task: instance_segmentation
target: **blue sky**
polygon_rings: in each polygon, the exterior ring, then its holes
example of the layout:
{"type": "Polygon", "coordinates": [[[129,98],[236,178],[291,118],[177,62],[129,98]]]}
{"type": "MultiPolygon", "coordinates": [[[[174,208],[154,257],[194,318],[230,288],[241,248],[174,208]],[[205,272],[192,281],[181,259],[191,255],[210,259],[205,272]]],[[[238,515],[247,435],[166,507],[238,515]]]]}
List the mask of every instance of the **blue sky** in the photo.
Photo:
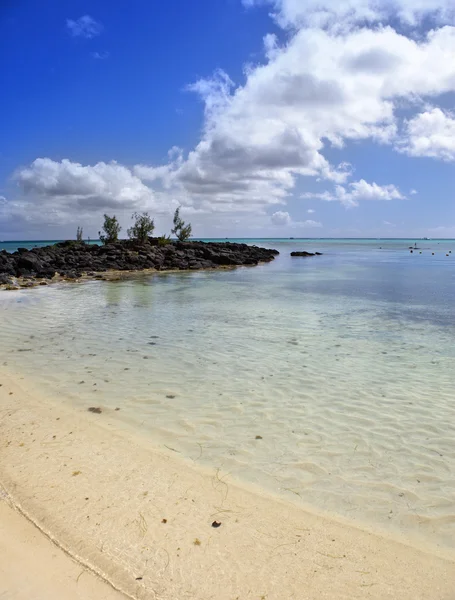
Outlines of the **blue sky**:
{"type": "Polygon", "coordinates": [[[82,225],[87,236],[95,237],[105,212],[118,215],[126,230],[132,211],[147,210],[155,216],[158,231],[169,229],[174,207],[181,205],[197,236],[405,236],[455,237],[455,114],[455,18],[449,0],[396,0],[383,5],[367,0],[332,1],[300,0],[215,0],[115,3],[104,1],[46,2],[46,12],[35,2],[17,0],[0,6],[0,68],[2,73],[0,175],[0,240],[72,237],[77,226],[82,225]]]}

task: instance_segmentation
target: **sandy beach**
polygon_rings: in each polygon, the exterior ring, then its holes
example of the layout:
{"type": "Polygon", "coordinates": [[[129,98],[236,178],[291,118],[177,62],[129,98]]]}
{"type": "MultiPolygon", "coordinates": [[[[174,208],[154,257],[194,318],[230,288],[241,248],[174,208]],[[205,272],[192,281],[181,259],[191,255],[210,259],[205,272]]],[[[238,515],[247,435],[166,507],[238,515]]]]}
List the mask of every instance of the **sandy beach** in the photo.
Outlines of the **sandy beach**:
{"type": "Polygon", "coordinates": [[[121,600],[126,597],[115,590],[107,583],[72,559],[61,549],[54,544],[36,527],[10,505],[5,497],[0,500],[0,598],[7,600],[70,600],[84,600],[88,599],[107,600],[121,600]]]}
{"type": "Polygon", "coordinates": [[[58,597],[58,587],[83,572],[87,588],[73,586],[65,597],[73,598],[84,588],[83,598],[117,598],[118,594],[98,580],[94,573],[127,596],[144,600],[265,598],[269,600],[383,598],[449,600],[455,597],[455,563],[452,556],[427,548],[417,548],[313,513],[232,482],[228,474],[199,468],[180,459],[171,449],[166,455],[149,444],[146,440],[117,430],[108,410],[94,413],[64,408],[36,394],[32,383],[2,368],[0,375],[1,444],[0,479],[6,499],[41,530],[41,534],[21,515],[2,503],[2,567],[9,577],[2,577],[2,593],[8,598],[27,598],[26,586],[47,590],[46,598],[58,597]],[[35,558],[25,580],[18,557],[29,553],[35,558]],[[44,548],[36,562],[35,545],[44,548]],[[50,544],[53,539],[66,553],[50,544]],[[53,578],[56,566],[60,576],[53,578]]]}

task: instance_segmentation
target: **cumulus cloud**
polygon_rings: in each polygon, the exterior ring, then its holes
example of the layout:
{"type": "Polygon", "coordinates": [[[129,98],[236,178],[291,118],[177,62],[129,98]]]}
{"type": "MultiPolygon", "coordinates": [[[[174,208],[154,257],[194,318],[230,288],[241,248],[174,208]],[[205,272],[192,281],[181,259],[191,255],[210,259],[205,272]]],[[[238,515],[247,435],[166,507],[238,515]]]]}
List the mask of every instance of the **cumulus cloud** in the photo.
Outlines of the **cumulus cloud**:
{"type": "Polygon", "coordinates": [[[279,211],[274,213],[273,213],[271,217],[271,220],[273,224],[278,226],[289,225],[291,224],[292,220],[289,213],[287,212],[279,211]]]}
{"type": "Polygon", "coordinates": [[[307,213],[312,214],[316,212],[314,209],[309,209],[308,208],[307,213]]]}
{"type": "Polygon", "coordinates": [[[66,159],[59,162],[46,158],[38,158],[29,166],[18,169],[14,177],[25,192],[24,201],[10,206],[16,213],[22,210],[27,213],[27,217],[48,222],[64,222],[74,215],[80,217],[105,210],[117,211],[150,210],[158,211],[166,210],[160,203],[159,197],[136,175],[130,169],[115,162],[108,163],[100,162],[92,166],[73,162],[66,159]]]}
{"type": "Polygon", "coordinates": [[[105,206],[114,208],[119,205],[127,205],[133,207],[138,204],[152,202],[152,192],[144,183],[127,168],[114,162],[108,163],[101,162],[91,166],[87,166],[64,159],[60,163],[47,158],[38,158],[28,167],[20,169],[16,172],[16,179],[27,193],[34,192],[47,197],[71,198],[75,205],[95,209],[99,206],[105,206]]]}
{"type": "Polygon", "coordinates": [[[174,180],[195,197],[209,196],[238,205],[249,202],[260,204],[283,203],[299,177],[314,176],[341,184],[346,183],[351,174],[351,168],[343,162],[337,166],[331,165],[325,156],[325,148],[330,145],[341,148],[350,140],[373,140],[383,144],[396,142],[399,122],[396,112],[406,100],[412,107],[425,97],[438,95],[455,89],[455,65],[449,58],[455,51],[455,28],[443,27],[417,39],[411,39],[389,27],[379,27],[374,29],[363,28],[341,33],[313,28],[298,29],[285,45],[279,46],[275,37],[269,35],[265,41],[266,63],[247,68],[245,84],[236,87],[226,74],[219,71],[211,78],[199,81],[190,88],[200,95],[205,105],[205,125],[202,139],[176,172],[174,180]]]}
{"type": "Polygon", "coordinates": [[[314,198],[326,201],[338,201],[346,207],[349,208],[358,206],[360,201],[374,200],[379,201],[386,201],[403,199],[405,198],[397,188],[393,184],[382,186],[374,183],[369,183],[362,179],[356,182],[352,182],[346,187],[340,185],[336,186],[333,193],[327,191],[320,193],[304,193],[301,198],[314,198]]]}
{"type": "Polygon", "coordinates": [[[322,223],[313,220],[297,221],[293,221],[289,213],[284,211],[278,211],[273,213],[270,218],[273,225],[281,227],[317,227],[322,227],[322,223]]]}
{"type": "Polygon", "coordinates": [[[401,151],[406,153],[411,156],[420,157],[430,157],[446,161],[455,161],[455,117],[453,113],[434,107],[417,115],[406,122],[405,127],[405,135],[400,145],[401,151]]]}
{"type": "Polygon", "coordinates": [[[85,15],[75,20],[69,19],[66,20],[66,26],[69,33],[74,37],[79,37],[92,38],[98,36],[102,32],[103,28],[102,24],[94,19],[89,15],[85,15]]]}
{"type": "MultiPolygon", "coordinates": [[[[116,163],[89,165],[40,159],[18,172],[17,180],[27,194],[27,207],[36,195],[43,208],[51,206],[68,214],[72,205],[75,213],[83,207],[87,212],[101,206],[158,209],[179,204],[197,214],[261,215],[270,222],[269,215],[284,214],[288,197],[310,177],[335,184],[335,191],[303,196],[338,201],[347,206],[356,206],[362,200],[397,200],[404,197],[394,185],[381,186],[361,180],[349,184],[354,168],[344,160],[333,165],[328,155],[344,158],[343,150],[350,142],[375,142],[414,156],[426,155],[445,160],[453,160],[453,116],[436,106],[440,95],[455,91],[455,28],[452,24],[452,0],[347,0],[343,2],[332,0],[273,0],[272,5],[277,23],[290,28],[282,44],[274,34],[264,36],[263,59],[254,65],[246,65],[242,82],[233,82],[227,73],[221,70],[190,85],[187,90],[198,95],[204,106],[204,120],[200,140],[189,153],[174,147],[164,165],[139,164],[129,168],[116,163]],[[433,108],[422,110],[430,101],[433,108]],[[403,120],[403,105],[408,116],[403,120]]],[[[67,21],[70,34],[91,37],[100,33],[100,25],[87,15],[76,21],[67,21]]]]}
{"type": "Polygon", "coordinates": [[[452,0],[345,0],[341,1],[337,0],[287,0],[243,0],[244,4],[249,7],[260,4],[271,4],[275,10],[274,16],[279,25],[286,27],[319,26],[337,25],[342,26],[348,23],[366,22],[372,24],[379,22],[385,22],[392,18],[399,20],[408,25],[416,25],[425,18],[430,18],[437,22],[446,22],[454,19],[455,13],[452,0]]]}

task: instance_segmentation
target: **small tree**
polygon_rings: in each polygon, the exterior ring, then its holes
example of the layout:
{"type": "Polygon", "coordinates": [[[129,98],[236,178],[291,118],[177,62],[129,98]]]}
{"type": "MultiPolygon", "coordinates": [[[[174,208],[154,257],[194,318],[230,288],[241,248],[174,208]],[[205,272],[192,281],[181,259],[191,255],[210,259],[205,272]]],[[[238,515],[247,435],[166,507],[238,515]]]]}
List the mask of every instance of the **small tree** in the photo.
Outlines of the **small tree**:
{"type": "Polygon", "coordinates": [[[146,243],[148,239],[153,233],[155,227],[154,220],[150,218],[149,214],[147,213],[140,214],[136,212],[132,214],[132,219],[135,219],[134,225],[128,229],[128,234],[129,238],[142,244],[146,243]]]}
{"type": "Polygon", "coordinates": [[[158,246],[165,246],[171,244],[171,240],[170,236],[163,235],[159,237],[158,238],[158,246]]]}
{"type": "Polygon", "coordinates": [[[170,232],[175,235],[179,241],[183,242],[188,240],[191,236],[192,228],[191,224],[186,225],[184,221],[180,218],[180,206],[175,210],[173,221],[174,227],[170,232]]]}
{"type": "Polygon", "coordinates": [[[78,242],[82,242],[83,240],[83,228],[79,226],[77,229],[76,240],[78,242]]]}
{"type": "Polygon", "coordinates": [[[118,236],[121,230],[121,227],[118,221],[116,216],[111,217],[104,213],[104,222],[102,230],[104,231],[104,235],[99,231],[99,237],[101,241],[104,245],[118,241],[118,236]]]}

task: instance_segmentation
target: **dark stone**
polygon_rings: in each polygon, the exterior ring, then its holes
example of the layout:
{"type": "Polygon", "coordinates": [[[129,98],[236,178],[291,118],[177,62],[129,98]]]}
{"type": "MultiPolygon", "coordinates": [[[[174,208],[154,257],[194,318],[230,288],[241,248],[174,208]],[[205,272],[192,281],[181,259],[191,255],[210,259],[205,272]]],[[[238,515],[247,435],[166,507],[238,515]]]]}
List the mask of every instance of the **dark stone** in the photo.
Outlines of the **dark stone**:
{"type": "Polygon", "coordinates": [[[38,272],[42,270],[42,263],[37,256],[29,252],[26,254],[22,254],[17,262],[17,269],[25,269],[31,272],[38,272]]]}
{"type": "Polygon", "coordinates": [[[222,242],[207,243],[194,241],[183,242],[171,241],[165,245],[160,245],[156,238],[150,238],[148,242],[142,244],[129,240],[123,240],[104,246],[93,245],[72,241],[61,242],[51,246],[36,248],[30,251],[23,248],[13,253],[0,252],[0,277],[9,280],[11,275],[39,280],[53,278],[56,272],[66,279],[79,279],[85,272],[91,277],[100,277],[97,273],[114,269],[122,271],[140,271],[145,269],[166,270],[195,270],[215,268],[222,266],[251,266],[270,261],[279,253],[275,250],[262,248],[245,244],[222,242]]]}
{"type": "Polygon", "coordinates": [[[293,251],[295,252],[291,252],[291,256],[296,257],[308,257],[317,255],[319,256],[323,254],[318,252],[313,253],[305,251],[293,251]]]}

